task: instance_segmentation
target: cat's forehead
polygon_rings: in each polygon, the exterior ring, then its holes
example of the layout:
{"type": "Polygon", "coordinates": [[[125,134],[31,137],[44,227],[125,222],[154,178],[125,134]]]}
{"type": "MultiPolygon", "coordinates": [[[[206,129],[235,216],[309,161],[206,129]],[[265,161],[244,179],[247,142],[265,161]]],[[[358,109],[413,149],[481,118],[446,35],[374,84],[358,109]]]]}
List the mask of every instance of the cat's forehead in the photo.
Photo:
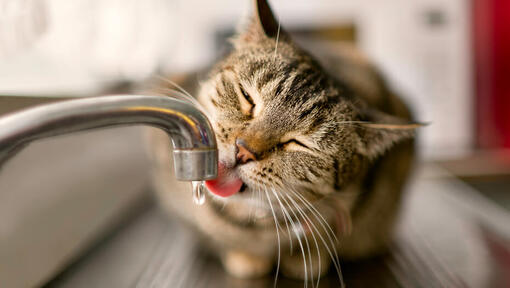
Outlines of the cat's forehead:
{"type": "Polygon", "coordinates": [[[255,105],[253,112],[257,121],[264,123],[263,127],[285,131],[297,129],[307,131],[318,130],[323,123],[336,120],[330,118],[337,114],[331,110],[343,110],[338,88],[318,63],[306,54],[283,45],[280,50],[275,53],[274,48],[255,46],[248,49],[235,50],[216,67],[215,87],[220,101],[231,104],[217,108],[229,111],[233,108],[238,109],[239,101],[243,91],[248,94],[255,105]]]}
{"type": "Polygon", "coordinates": [[[293,50],[287,52],[282,48],[277,54],[271,49],[258,47],[234,52],[222,65],[221,71],[231,74],[230,79],[239,83],[252,89],[256,89],[266,101],[275,101],[279,99],[279,96],[286,96],[288,101],[290,94],[297,96],[311,96],[310,92],[317,94],[328,85],[327,77],[317,63],[312,60],[309,56],[303,53],[298,53],[293,50]],[[306,91],[313,87],[313,91],[306,91]]]}
{"type": "Polygon", "coordinates": [[[243,76],[248,77],[256,76],[256,72],[287,72],[294,69],[300,65],[312,66],[313,62],[310,56],[305,52],[300,50],[296,47],[290,47],[287,45],[281,45],[284,46],[277,50],[273,47],[257,46],[237,50],[232,53],[231,62],[236,68],[240,68],[238,72],[243,76]]]}

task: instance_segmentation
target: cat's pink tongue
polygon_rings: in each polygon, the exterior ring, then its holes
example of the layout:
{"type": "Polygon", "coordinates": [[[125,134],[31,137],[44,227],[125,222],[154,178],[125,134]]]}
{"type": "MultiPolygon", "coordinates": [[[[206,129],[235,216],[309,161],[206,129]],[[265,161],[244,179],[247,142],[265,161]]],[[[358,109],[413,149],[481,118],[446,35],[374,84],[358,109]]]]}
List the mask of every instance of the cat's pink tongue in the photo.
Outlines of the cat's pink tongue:
{"type": "Polygon", "coordinates": [[[218,178],[213,180],[209,180],[205,181],[205,185],[209,191],[219,196],[224,197],[228,197],[238,192],[241,188],[243,184],[243,181],[232,173],[228,173],[229,170],[223,163],[219,162],[218,165],[218,178]]]}

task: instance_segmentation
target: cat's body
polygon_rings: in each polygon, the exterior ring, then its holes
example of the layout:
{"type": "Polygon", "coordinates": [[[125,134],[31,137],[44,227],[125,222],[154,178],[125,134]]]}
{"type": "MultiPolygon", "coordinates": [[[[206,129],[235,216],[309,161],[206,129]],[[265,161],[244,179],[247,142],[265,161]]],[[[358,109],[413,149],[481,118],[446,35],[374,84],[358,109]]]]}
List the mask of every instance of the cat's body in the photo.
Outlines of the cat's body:
{"type": "Polygon", "coordinates": [[[163,206],[188,221],[204,235],[205,242],[219,255],[228,271],[239,276],[255,276],[269,272],[280,256],[282,271],[291,276],[310,279],[324,273],[336,256],[352,259],[371,256],[384,250],[389,241],[400,201],[402,188],[408,175],[413,158],[413,125],[407,125],[411,120],[411,114],[402,101],[391,92],[375,69],[351,47],[336,48],[333,59],[321,52],[320,58],[327,59],[322,66],[295,44],[286,33],[279,30],[266,1],[256,1],[257,17],[234,41],[234,51],[216,64],[205,81],[199,86],[190,85],[196,78],[192,77],[179,81],[192,94],[196,95],[206,110],[217,135],[221,169],[227,171],[226,182],[242,181],[243,185],[234,195],[223,198],[212,183],[204,205],[193,205],[189,184],[174,182],[170,165],[169,141],[163,133],[153,133],[151,137],[156,166],[154,182],[163,206]],[[279,41],[276,49],[276,37],[279,41]]]}

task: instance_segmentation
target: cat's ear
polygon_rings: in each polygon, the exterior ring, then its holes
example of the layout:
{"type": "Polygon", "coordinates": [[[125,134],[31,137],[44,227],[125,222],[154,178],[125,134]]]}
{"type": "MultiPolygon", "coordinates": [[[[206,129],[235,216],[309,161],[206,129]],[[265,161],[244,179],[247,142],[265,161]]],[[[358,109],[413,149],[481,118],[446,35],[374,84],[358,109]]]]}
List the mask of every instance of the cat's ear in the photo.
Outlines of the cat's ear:
{"type": "Polygon", "coordinates": [[[253,21],[252,25],[257,25],[256,29],[258,29],[263,32],[265,36],[271,38],[275,38],[279,32],[279,25],[272,11],[270,6],[266,0],[254,0],[255,8],[255,13],[253,21]]]}
{"type": "Polygon", "coordinates": [[[243,29],[236,40],[242,43],[247,43],[259,41],[266,38],[270,38],[285,37],[283,32],[279,26],[279,23],[275,17],[267,0],[253,0],[254,6],[254,14],[249,21],[248,25],[243,29]]]}
{"type": "Polygon", "coordinates": [[[400,142],[414,137],[417,128],[427,125],[423,123],[412,122],[393,116],[384,113],[376,110],[368,109],[361,112],[361,121],[357,125],[357,132],[359,136],[360,142],[358,145],[358,152],[370,158],[375,158],[383,154],[383,153],[394,145],[400,142]]]}

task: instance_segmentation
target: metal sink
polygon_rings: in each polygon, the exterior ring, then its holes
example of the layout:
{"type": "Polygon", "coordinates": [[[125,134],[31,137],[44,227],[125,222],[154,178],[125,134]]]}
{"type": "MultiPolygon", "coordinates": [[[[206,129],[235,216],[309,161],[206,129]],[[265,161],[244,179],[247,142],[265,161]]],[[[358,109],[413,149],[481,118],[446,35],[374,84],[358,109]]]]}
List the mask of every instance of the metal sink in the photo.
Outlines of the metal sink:
{"type": "MultiPolygon", "coordinates": [[[[417,170],[408,188],[399,226],[389,253],[373,259],[352,263],[343,263],[342,267],[347,287],[508,287],[503,262],[495,247],[506,247],[510,238],[510,214],[480,195],[467,185],[459,181],[437,166],[422,165],[417,170]]],[[[176,220],[169,218],[154,205],[148,207],[135,218],[102,242],[64,272],[48,283],[52,287],[272,287],[274,275],[254,280],[245,280],[233,278],[224,272],[219,262],[201,249],[193,232],[176,220]]],[[[333,272],[322,279],[320,287],[339,287],[338,279],[333,272]]],[[[302,282],[288,279],[280,275],[277,287],[304,287],[302,282]]]]}

